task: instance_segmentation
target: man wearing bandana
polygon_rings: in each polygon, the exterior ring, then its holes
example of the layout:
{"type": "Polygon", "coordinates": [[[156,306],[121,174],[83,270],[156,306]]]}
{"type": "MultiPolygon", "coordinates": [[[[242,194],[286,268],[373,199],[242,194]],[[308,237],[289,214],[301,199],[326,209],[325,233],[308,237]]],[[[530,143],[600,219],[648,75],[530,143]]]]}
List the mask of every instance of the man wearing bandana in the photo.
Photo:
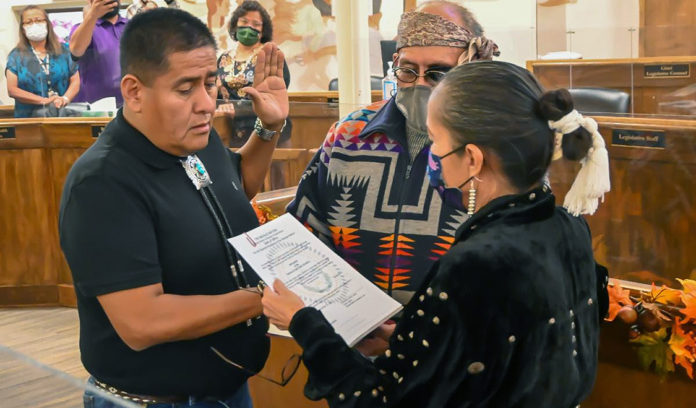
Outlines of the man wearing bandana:
{"type": "Polygon", "coordinates": [[[451,246],[456,229],[469,217],[460,202],[445,202],[429,183],[427,172],[429,142],[426,125],[426,108],[431,89],[442,79],[446,72],[461,62],[490,58],[499,54],[496,44],[482,36],[482,29],[468,10],[451,2],[433,1],[421,5],[416,12],[406,13],[402,16],[398,29],[397,53],[393,57],[399,91],[390,100],[378,102],[350,114],[331,127],[323,144],[308,166],[299,184],[296,196],[287,209],[371,281],[404,305],[408,302],[431,266],[451,246]]]}

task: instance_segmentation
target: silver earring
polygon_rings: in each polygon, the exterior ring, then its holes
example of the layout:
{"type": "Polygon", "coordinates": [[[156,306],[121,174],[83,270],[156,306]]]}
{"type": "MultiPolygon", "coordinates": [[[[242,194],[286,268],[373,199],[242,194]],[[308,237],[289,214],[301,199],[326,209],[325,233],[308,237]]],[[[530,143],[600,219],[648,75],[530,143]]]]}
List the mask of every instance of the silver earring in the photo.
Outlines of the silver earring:
{"type": "Polygon", "coordinates": [[[468,190],[469,194],[468,201],[467,214],[471,216],[475,212],[476,200],[477,191],[475,187],[474,181],[472,178],[470,189],[468,190]]]}

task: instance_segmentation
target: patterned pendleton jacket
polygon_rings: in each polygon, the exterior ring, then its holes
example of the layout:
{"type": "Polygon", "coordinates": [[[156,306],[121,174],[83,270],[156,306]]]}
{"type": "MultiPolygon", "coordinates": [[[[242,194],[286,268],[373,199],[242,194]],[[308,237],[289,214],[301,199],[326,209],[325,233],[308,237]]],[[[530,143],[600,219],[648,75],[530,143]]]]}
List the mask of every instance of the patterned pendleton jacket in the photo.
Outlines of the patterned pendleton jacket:
{"type": "Polygon", "coordinates": [[[403,304],[407,303],[426,275],[432,264],[451,247],[456,229],[468,218],[466,213],[444,204],[437,192],[430,186],[426,171],[429,145],[425,146],[412,162],[406,144],[405,119],[392,98],[389,102],[380,101],[350,114],[331,128],[323,144],[308,166],[300,181],[295,199],[288,206],[287,211],[295,216],[367,278],[403,304]]]}

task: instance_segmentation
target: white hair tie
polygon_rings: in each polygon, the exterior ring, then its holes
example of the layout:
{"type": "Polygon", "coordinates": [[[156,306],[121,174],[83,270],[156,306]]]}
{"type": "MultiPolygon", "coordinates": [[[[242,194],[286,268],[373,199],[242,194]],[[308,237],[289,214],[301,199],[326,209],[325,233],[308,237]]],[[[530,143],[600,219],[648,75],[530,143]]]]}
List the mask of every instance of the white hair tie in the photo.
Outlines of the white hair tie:
{"type": "Polygon", "coordinates": [[[556,132],[553,160],[559,159],[562,155],[561,143],[563,135],[568,134],[582,127],[592,135],[592,146],[588,151],[586,157],[581,160],[581,168],[564,200],[564,207],[572,214],[576,216],[583,214],[593,214],[598,207],[599,199],[603,201],[605,193],[610,191],[609,163],[608,154],[604,140],[598,130],[598,125],[594,119],[582,116],[577,110],[573,110],[557,121],[549,121],[549,127],[556,132]]]}

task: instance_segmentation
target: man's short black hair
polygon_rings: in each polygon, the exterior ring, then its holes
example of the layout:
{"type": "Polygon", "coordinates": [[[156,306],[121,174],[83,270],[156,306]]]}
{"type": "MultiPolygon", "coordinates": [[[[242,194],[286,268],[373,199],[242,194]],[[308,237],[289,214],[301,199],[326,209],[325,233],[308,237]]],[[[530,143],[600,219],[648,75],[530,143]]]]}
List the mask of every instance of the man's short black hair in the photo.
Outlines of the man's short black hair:
{"type": "Polygon", "coordinates": [[[148,86],[158,76],[169,69],[169,55],[178,52],[186,52],[205,47],[211,47],[217,49],[215,40],[208,28],[201,20],[185,11],[169,8],[158,8],[137,15],[128,22],[120,41],[120,64],[122,77],[131,73],[148,86]]]}
{"type": "Polygon", "coordinates": [[[263,44],[273,40],[273,27],[271,17],[265,8],[258,2],[254,0],[245,0],[242,4],[237,7],[230,18],[229,30],[229,34],[232,40],[237,41],[236,36],[236,32],[239,18],[240,18],[252,11],[258,11],[262,20],[262,29],[260,41],[263,44]]]}

